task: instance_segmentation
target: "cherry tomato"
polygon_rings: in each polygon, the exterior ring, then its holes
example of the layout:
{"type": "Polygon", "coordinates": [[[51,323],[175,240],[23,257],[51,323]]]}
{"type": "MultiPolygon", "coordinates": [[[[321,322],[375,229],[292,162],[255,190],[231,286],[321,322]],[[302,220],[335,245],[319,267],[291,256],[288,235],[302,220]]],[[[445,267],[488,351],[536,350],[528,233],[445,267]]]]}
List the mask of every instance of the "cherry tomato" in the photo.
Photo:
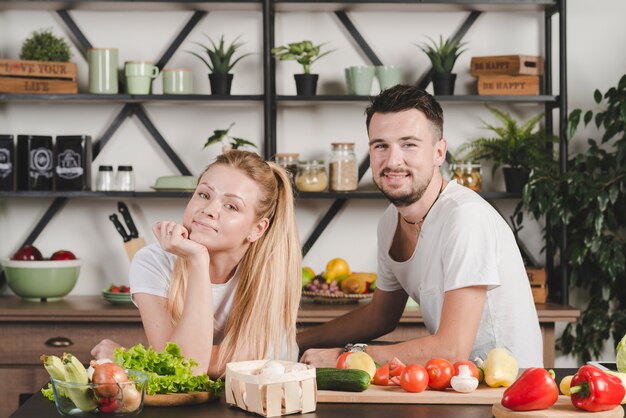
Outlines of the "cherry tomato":
{"type": "Polygon", "coordinates": [[[389,373],[391,377],[401,376],[402,373],[405,367],[406,367],[405,364],[396,357],[394,357],[389,364],[389,373]]]}
{"type": "Polygon", "coordinates": [[[121,404],[118,399],[113,397],[109,398],[105,397],[101,397],[98,401],[98,407],[101,413],[112,413],[116,412],[121,409],[121,404]]]}
{"type": "Polygon", "coordinates": [[[347,368],[346,361],[347,357],[351,354],[353,353],[349,352],[345,352],[339,356],[337,361],[336,368],[341,369],[345,369],[347,368]]]}
{"type": "Polygon", "coordinates": [[[386,364],[381,366],[377,369],[373,379],[373,383],[374,385],[385,386],[389,385],[389,375],[390,369],[389,364],[386,364]]]}
{"type": "Polygon", "coordinates": [[[425,367],[428,373],[429,381],[428,385],[433,389],[438,390],[444,390],[450,386],[451,379],[454,375],[454,365],[447,360],[439,358],[433,358],[426,363],[425,367]]]}
{"type": "Polygon", "coordinates": [[[467,365],[468,366],[473,377],[474,377],[479,380],[479,372],[477,367],[473,362],[469,361],[458,361],[454,363],[454,376],[457,376],[459,373],[459,366],[463,365],[467,365]]]}
{"type": "Polygon", "coordinates": [[[400,377],[400,385],[404,390],[408,392],[417,393],[421,392],[425,390],[429,383],[429,378],[428,373],[425,368],[419,365],[415,364],[408,364],[404,369],[400,377]]]}

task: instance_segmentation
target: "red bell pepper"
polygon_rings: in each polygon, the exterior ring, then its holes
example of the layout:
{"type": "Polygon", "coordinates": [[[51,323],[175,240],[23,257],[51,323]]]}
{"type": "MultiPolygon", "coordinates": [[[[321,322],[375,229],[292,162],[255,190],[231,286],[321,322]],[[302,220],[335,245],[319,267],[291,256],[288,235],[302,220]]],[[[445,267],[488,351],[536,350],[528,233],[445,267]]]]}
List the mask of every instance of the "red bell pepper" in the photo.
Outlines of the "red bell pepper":
{"type": "Polygon", "coordinates": [[[542,368],[530,368],[525,370],[522,374],[510,387],[505,390],[502,400],[502,405],[509,409],[517,411],[526,411],[547,409],[557,401],[558,397],[558,388],[554,378],[554,373],[552,370],[548,371],[542,368]]]}
{"type": "Polygon", "coordinates": [[[620,405],[625,393],[625,389],[618,377],[610,375],[599,369],[593,366],[587,365],[581,367],[572,379],[570,390],[572,403],[576,408],[592,412],[611,410],[620,405]]]}

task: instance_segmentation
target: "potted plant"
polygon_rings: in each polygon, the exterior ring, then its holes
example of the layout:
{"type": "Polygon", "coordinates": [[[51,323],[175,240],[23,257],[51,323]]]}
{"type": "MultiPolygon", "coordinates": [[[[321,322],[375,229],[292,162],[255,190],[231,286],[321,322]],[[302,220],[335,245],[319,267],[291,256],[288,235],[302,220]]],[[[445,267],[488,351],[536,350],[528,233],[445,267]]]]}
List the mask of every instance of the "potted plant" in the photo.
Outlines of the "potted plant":
{"type": "Polygon", "coordinates": [[[20,55],[20,59],[25,60],[61,62],[69,62],[71,55],[70,46],[63,38],[57,37],[49,30],[34,31],[22,44],[20,55]]]}
{"type": "Polygon", "coordinates": [[[489,130],[496,134],[494,137],[482,137],[461,145],[457,151],[458,159],[467,160],[488,160],[494,163],[493,172],[502,165],[506,188],[507,192],[521,192],[528,179],[530,171],[539,165],[551,160],[548,144],[556,140],[543,129],[533,131],[538,122],[543,118],[543,114],[536,115],[528,120],[521,126],[510,114],[492,107],[486,106],[490,111],[503,125],[495,126],[484,122],[484,128],[489,130]]]}
{"type": "Polygon", "coordinates": [[[212,94],[222,94],[226,95],[230,94],[233,77],[231,70],[240,60],[247,56],[251,55],[251,53],[244,54],[235,59],[234,55],[237,50],[244,43],[237,43],[239,36],[228,46],[225,45],[224,36],[222,35],[217,45],[208,35],[204,34],[209,40],[212,46],[208,46],[197,42],[192,42],[203,48],[208,58],[208,60],[196,52],[188,51],[202,61],[207,66],[210,71],[208,75],[211,87],[212,94]]]}
{"type": "Polygon", "coordinates": [[[454,95],[454,90],[456,75],[452,71],[457,58],[466,50],[461,48],[466,44],[450,37],[444,41],[440,34],[439,44],[430,37],[431,45],[425,44],[417,45],[430,59],[434,71],[433,76],[433,86],[435,95],[454,95]]]}
{"type": "Polygon", "coordinates": [[[223,151],[227,151],[242,148],[240,147],[247,146],[255,147],[257,145],[245,139],[239,137],[235,137],[228,135],[229,131],[235,124],[233,121],[227,129],[222,129],[214,130],[212,135],[208,138],[203,148],[205,148],[213,144],[218,143],[223,143],[223,151]],[[223,142],[225,139],[229,140],[225,143],[223,142]]]}
{"type": "Polygon", "coordinates": [[[335,50],[326,51],[322,53],[321,49],[324,44],[314,45],[309,39],[304,41],[291,43],[283,46],[276,47],[271,50],[273,56],[283,61],[288,60],[294,60],[303,66],[303,74],[294,74],[296,85],[297,95],[315,95],[319,74],[310,74],[310,69],[312,64],[324,56],[335,50]]]}

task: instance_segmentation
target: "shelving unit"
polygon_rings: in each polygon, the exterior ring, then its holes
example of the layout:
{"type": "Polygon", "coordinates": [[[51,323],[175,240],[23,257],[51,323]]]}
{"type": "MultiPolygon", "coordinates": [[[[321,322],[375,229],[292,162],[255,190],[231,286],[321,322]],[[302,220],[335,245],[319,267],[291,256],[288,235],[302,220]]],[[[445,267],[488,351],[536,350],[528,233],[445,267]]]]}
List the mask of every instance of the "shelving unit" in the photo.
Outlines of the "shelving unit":
{"type": "MultiPolygon", "coordinates": [[[[293,106],[322,106],[328,103],[365,104],[369,97],[349,95],[290,96],[276,94],[276,63],[270,53],[274,43],[276,13],[291,12],[318,12],[333,13],[372,64],[377,65],[383,64],[351,21],[347,13],[351,11],[407,10],[412,11],[467,11],[467,16],[453,37],[460,40],[483,12],[500,11],[532,11],[544,14],[545,75],[542,96],[476,96],[472,95],[438,96],[437,100],[443,103],[527,103],[544,106],[546,126],[550,132],[554,124],[552,110],[559,110],[559,125],[561,171],[566,171],[567,144],[565,134],[567,111],[567,89],[565,0],[363,0],[323,1],[303,0],[268,0],[248,1],[230,0],[134,1],[130,0],[57,2],[53,1],[39,1],[17,2],[0,0],[0,10],[27,9],[55,11],[75,36],[80,52],[85,56],[90,44],[65,8],[70,7],[74,10],[193,10],[192,16],[156,64],[162,69],[195,26],[210,10],[260,10],[262,15],[263,59],[263,94],[226,96],[206,95],[167,96],[163,95],[134,96],[122,94],[107,96],[87,94],[56,95],[0,94],[0,102],[109,103],[120,103],[124,105],[104,135],[94,143],[94,157],[107,143],[124,120],[132,115],[136,116],[182,174],[190,173],[182,161],[173,151],[151,121],[142,105],[146,103],[225,104],[260,103],[263,107],[264,139],[263,155],[269,160],[277,151],[277,112],[279,108],[293,106]],[[559,43],[559,95],[553,95],[552,71],[556,64],[552,50],[553,32],[552,18],[559,15],[558,39],[559,43]]],[[[107,192],[0,192],[0,198],[54,198],[53,202],[23,244],[31,244],[69,198],[185,198],[188,193],[172,192],[107,192]]],[[[355,192],[339,192],[299,193],[297,199],[332,199],[333,203],[304,244],[303,250],[305,254],[349,199],[383,199],[382,193],[372,190],[360,190],[355,192]]],[[[558,301],[567,303],[567,281],[565,268],[561,270],[558,277],[553,272],[552,255],[549,251],[547,258],[551,289],[558,290],[558,301]]],[[[484,199],[493,200],[521,197],[505,193],[482,193],[484,199]]],[[[430,83],[433,70],[425,72],[416,84],[424,88],[430,83]]],[[[366,159],[359,166],[359,179],[367,171],[370,162],[366,159]]],[[[564,227],[561,239],[565,249],[566,231],[564,227]]]]}

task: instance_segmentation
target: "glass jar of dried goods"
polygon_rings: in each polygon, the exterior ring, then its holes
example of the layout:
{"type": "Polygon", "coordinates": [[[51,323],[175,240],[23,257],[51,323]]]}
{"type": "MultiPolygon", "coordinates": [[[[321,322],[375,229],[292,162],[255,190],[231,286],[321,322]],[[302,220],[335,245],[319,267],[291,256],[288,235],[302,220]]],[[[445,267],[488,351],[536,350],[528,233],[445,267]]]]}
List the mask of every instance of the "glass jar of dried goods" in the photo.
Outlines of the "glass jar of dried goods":
{"type": "Polygon", "coordinates": [[[329,164],[330,184],[330,190],[335,191],[352,191],[357,189],[358,185],[358,166],[356,156],[354,150],[354,143],[332,143],[332,151],[329,164]]]}
{"type": "Polygon", "coordinates": [[[298,161],[299,153],[276,153],[275,156],[275,162],[280,166],[284,168],[289,176],[293,185],[298,169],[298,161]]]}
{"type": "Polygon", "coordinates": [[[482,186],[482,172],[480,163],[464,162],[451,165],[452,173],[452,179],[457,181],[457,183],[467,187],[474,191],[480,191],[482,186]]]}
{"type": "Polygon", "coordinates": [[[328,186],[328,177],[326,173],[325,165],[323,160],[310,160],[306,161],[300,161],[298,165],[298,170],[295,182],[297,190],[303,192],[317,192],[326,190],[328,186]]]}

